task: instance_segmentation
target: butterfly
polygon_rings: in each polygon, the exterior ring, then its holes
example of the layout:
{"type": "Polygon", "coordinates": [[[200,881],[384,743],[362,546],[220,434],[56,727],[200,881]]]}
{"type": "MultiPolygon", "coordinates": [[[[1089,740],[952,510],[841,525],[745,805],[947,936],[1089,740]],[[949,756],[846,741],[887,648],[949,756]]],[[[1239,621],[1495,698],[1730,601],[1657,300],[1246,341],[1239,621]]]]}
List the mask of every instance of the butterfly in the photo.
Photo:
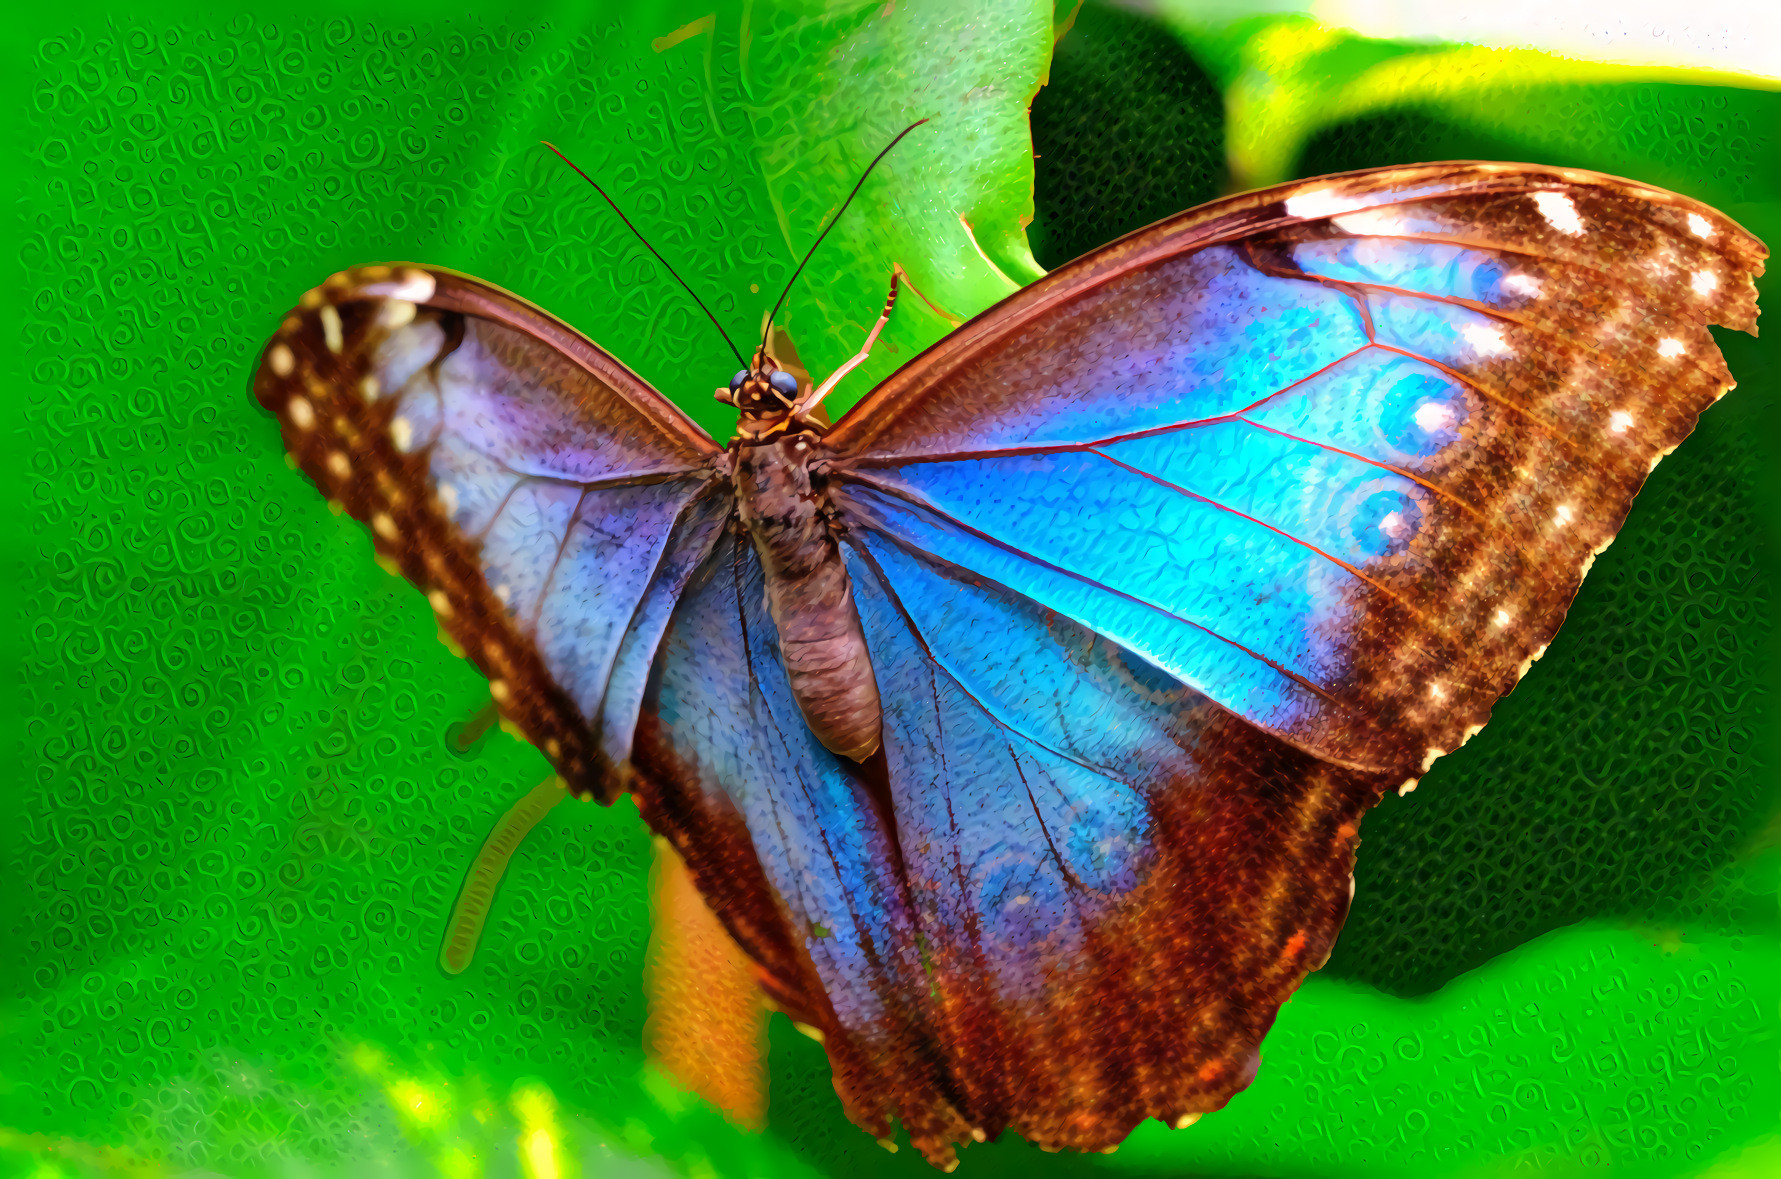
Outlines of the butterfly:
{"type": "Polygon", "coordinates": [[[882,1139],[896,1118],[935,1166],[1008,1128],[1047,1148],[1108,1149],[1149,1116],[1183,1126],[1249,1083],[1277,1008],[1328,955],[1349,907],[1359,821],[1387,789],[1404,790],[1472,735],[1543,651],[1651,469],[1733,383],[1707,325],[1753,331],[1764,246],[1720,213],[1682,196],[1591,172],[1470,161],[1361,171],[1232,196],[1155,223],[1060,268],[952,331],[828,426],[811,387],[764,345],[718,395],[739,409],[736,437],[720,444],[611,354],[522,298],[456,272],[420,265],[358,266],[306,293],[265,348],[254,384],[296,464],[369,530],[381,555],[426,594],[443,627],[486,675],[502,716],[542,750],[574,792],[609,802],[625,792],[678,853],[776,1005],[820,1033],[850,1119],[882,1139]]]}

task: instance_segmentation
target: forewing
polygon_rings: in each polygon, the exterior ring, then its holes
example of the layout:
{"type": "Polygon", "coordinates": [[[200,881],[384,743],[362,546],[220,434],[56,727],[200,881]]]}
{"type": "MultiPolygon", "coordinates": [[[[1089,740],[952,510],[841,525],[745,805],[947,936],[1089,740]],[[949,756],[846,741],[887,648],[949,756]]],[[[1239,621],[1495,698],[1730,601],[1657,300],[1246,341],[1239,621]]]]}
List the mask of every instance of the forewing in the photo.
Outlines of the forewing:
{"type": "Polygon", "coordinates": [[[722,452],[702,431],[643,381],[575,331],[518,298],[475,280],[434,268],[372,266],[346,271],[305,295],[267,346],[255,378],[256,397],[280,418],[286,449],[326,496],[369,526],[379,554],[425,592],[444,628],[486,675],[503,714],[547,754],[576,792],[611,797],[624,767],[647,673],[674,599],[715,542],[731,503],[713,465],[722,452]]]}
{"type": "Polygon", "coordinates": [[[983,573],[1111,639],[1268,732],[1332,763],[1411,778],[1471,735],[1551,639],[1594,556],[1613,538],[1648,472],[1732,384],[1707,324],[1755,330],[1754,284],[1766,250],[1722,214],[1680,196],[1589,173],[1492,164],[1443,164],[1325,178],[1221,201],[1149,227],[1056,272],[968,324],[897,374],[845,417],[828,439],[856,519],[903,542],[983,573]]]}
{"type": "Polygon", "coordinates": [[[1731,383],[1705,324],[1753,329],[1761,246],[1719,214],[1681,198],[1601,177],[1495,165],[1447,165],[1328,179],[1229,200],[1157,225],[1063,269],[964,327],[877,390],[830,433],[828,475],[884,707],[885,830],[894,836],[921,977],[889,958],[869,976],[911,998],[898,1029],[835,1015],[830,1040],[851,1044],[876,1084],[851,1081],[853,1116],[871,1129],[887,1103],[920,1101],[889,1044],[934,1043],[945,1105],[898,1109],[931,1159],[945,1162],[947,1118],[989,1135],[1008,1125],[1047,1147],[1108,1148],[1147,1115],[1172,1120],[1218,1107],[1247,1082],[1278,1006],[1327,954],[1347,909],[1358,821],[1369,806],[1470,735],[1549,641],[1592,558],[1614,535],[1645,475],[1731,383]]]}

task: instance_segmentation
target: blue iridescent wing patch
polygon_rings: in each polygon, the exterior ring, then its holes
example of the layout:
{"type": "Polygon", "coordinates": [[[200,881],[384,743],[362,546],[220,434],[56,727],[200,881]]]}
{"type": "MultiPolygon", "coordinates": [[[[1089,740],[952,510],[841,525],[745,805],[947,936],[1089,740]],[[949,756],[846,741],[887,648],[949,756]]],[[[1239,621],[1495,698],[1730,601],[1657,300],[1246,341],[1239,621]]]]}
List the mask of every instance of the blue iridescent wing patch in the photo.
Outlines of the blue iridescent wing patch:
{"type": "Polygon", "coordinates": [[[1412,778],[1464,741],[1549,642],[1594,555],[1612,539],[1649,470],[1732,383],[1706,323],[1752,327],[1761,246],[1720,215],[1679,197],[1595,176],[1496,165],[1434,165],[1309,182],[1227,200],[1163,222],[1065,267],[973,321],[880,387],[830,434],[835,473],[872,527],[987,574],[1088,626],[1281,739],[1333,763],[1412,778]]]}

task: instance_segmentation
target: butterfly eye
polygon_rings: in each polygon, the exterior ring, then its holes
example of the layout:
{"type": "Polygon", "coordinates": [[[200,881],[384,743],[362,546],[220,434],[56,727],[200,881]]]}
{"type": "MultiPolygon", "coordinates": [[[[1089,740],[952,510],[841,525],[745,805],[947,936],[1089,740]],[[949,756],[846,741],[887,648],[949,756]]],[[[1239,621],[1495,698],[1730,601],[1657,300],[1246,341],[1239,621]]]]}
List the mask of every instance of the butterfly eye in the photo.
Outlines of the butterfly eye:
{"type": "Polygon", "coordinates": [[[733,393],[739,390],[750,373],[745,369],[738,372],[732,379],[729,384],[730,391],[733,393]]]}
{"type": "Polygon", "coordinates": [[[794,397],[798,391],[798,385],[796,377],[791,373],[776,369],[769,377],[769,383],[773,390],[785,397],[794,397]]]}

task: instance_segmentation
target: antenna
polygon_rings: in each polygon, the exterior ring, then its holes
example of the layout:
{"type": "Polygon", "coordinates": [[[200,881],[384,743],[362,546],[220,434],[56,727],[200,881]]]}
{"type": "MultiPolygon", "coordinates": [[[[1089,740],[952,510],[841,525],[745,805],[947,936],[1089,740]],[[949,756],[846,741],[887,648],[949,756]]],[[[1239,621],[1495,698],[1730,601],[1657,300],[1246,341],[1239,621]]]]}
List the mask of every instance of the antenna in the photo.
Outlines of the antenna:
{"type": "Polygon", "coordinates": [[[911,131],[930,120],[925,118],[908,126],[888,143],[866,168],[843,203],[818,236],[791,277],[768,317],[763,329],[762,344],[764,348],[769,337],[773,320],[783,305],[794,283],[818,247],[857,194],[877,164],[911,131]]]}
{"type": "Polygon", "coordinates": [[[608,194],[590,177],[553,144],[548,141],[539,141],[593,187],[638,239],[684,289],[711,321],[744,368],[748,367],[748,363],[715,316],[686,282],[625,216],[608,194]]]}

